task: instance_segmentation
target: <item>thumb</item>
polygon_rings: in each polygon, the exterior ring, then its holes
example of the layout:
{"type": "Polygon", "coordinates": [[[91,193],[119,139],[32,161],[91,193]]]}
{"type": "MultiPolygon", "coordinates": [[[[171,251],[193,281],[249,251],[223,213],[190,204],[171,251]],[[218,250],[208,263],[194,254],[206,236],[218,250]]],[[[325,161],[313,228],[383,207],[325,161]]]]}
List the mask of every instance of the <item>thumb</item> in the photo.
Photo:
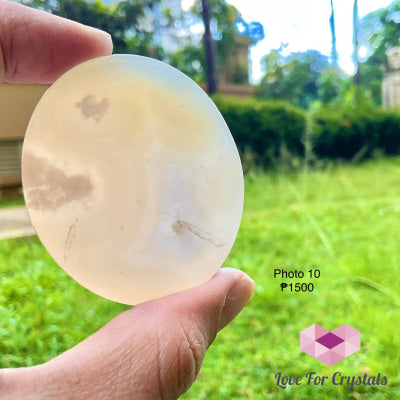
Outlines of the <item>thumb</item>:
{"type": "Polygon", "coordinates": [[[214,339],[218,331],[228,324],[241,310],[251,297],[254,289],[254,283],[247,275],[240,271],[226,268],[221,270],[208,282],[200,286],[159,299],[143,303],[119,315],[93,335],[73,348],[47,363],[37,367],[35,381],[40,383],[40,388],[51,388],[52,393],[41,393],[41,398],[64,398],[62,393],[72,399],[176,399],[190,387],[198,373],[207,349],[214,339]]]}
{"type": "Polygon", "coordinates": [[[0,0],[0,85],[3,81],[13,83],[51,83],[67,70],[80,63],[92,58],[112,54],[112,44],[111,37],[105,32],[41,11],[30,8],[10,1],[0,0]]]}

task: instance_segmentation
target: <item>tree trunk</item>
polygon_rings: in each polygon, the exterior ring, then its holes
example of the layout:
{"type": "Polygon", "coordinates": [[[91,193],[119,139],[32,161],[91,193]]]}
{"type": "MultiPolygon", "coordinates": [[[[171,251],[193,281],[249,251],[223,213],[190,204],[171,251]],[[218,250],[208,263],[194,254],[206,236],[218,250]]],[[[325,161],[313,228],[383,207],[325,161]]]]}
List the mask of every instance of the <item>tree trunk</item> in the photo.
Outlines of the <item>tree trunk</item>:
{"type": "Polygon", "coordinates": [[[331,0],[331,9],[330,24],[332,40],[331,57],[332,65],[336,67],[338,67],[338,55],[336,45],[335,21],[334,13],[333,0],[331,0]]]}
{"type": "Polygon", "coordinates": [[[202,0],[202,17],[205,29],[204,40],[206,63],[207,80],[208,92],[211,95],[217,91],[217,79],[215,57],[214,49],[213,45],[210,28],[210,9],[209,0],[202,0]]]}
{"type": "Polygon", "coordinates": [[[353,59],[355,67],[354,82],[354,84],[358,87],[360,84],[360,72],[358,56],[358,0],[354,0],[353,13],[353,45],[354,49],[353,54],[353,59]]]}

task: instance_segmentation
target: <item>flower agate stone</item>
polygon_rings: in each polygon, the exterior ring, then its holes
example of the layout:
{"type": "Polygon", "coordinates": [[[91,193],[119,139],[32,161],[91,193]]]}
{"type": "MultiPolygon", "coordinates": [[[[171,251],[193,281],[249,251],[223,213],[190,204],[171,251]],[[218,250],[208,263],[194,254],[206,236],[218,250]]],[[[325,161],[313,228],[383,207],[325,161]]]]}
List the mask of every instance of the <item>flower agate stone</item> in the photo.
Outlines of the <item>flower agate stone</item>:
{"type": "Polygon", "coordinates": [[[90,60],[73,68],[57,80],[42,97],[31,118],[23,146],[22,177],[25,200],[33,224],[41,241],[55,260],[69,275],[86,288],[104,297],[121,303],[134,304],[202,284],[212,277],[225,260],[235,240],[241,219],[244,193],[242,169],[237,149],[225,122],[214,104],[198,85],[179,71],[164,63],[145,57],[129,55],[116,55],[90,60]]]}

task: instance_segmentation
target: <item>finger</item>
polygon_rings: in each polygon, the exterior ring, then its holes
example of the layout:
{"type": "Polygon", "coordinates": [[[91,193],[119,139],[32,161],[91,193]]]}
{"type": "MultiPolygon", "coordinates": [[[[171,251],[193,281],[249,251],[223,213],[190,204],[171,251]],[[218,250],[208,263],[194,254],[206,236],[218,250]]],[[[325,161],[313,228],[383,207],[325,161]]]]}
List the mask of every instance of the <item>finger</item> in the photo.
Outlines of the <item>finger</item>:
{"type": "Polygon", "coordinates": [[[121,314],[96,333],[78,345],[48,363],[36,368],[39,377],[34,378],[41,388],[52,387],[53,392],[49,396],[59,396],[60,392],[87,399],[109,398],[122,399],[176,399],[190,387],[197,375],[206,351],[218,332],[237,315],[249,300],[254,290],[254,283],[245,273],[232,269],[222,269],[207,283],[198,287],[139,305],[121,314]]]}
{"type": "Polygon", "coordinates": [[[107,33],[54,15],[5,0],[0,0],[0,82],[23,83],[51,83],[67,70],[82,62],[95,57],[112,54],[112,44],[111,37],[107,33]]]}

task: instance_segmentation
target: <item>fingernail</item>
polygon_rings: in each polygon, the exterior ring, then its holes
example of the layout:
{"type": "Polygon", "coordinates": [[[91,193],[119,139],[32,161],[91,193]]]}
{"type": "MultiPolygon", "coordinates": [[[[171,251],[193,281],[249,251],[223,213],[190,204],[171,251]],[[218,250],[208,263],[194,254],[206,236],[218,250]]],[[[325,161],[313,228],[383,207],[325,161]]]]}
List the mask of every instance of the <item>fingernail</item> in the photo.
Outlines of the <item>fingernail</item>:
{"type": "Polygon", "coordinates": [[[240,312],[248,302],[252,296],[255,287],[255,283],[249,276],[244,274],[240,280],[231,288],[226,297],[224,306],[221,313],[219,325],[219,331],[223,328],[233,320],[240,312]]]}
{"type": "Polygon", "coordinates": [[[91,34],[96,36],[107,48],[111,48],[111,52],[112,50],[112,45],[113,47],[112,39],[111,35],[105,31],[101,30],[97,28],[85,25],[85,26],[91,34]]]}
{"type": "Polygon", "coordinates": [[[86,26],[92,33],[97,35],[98,36],[102,36],[104,38],[111,39],[111,35],[105,31],[102,30],[91,26],[86,26]]]}

